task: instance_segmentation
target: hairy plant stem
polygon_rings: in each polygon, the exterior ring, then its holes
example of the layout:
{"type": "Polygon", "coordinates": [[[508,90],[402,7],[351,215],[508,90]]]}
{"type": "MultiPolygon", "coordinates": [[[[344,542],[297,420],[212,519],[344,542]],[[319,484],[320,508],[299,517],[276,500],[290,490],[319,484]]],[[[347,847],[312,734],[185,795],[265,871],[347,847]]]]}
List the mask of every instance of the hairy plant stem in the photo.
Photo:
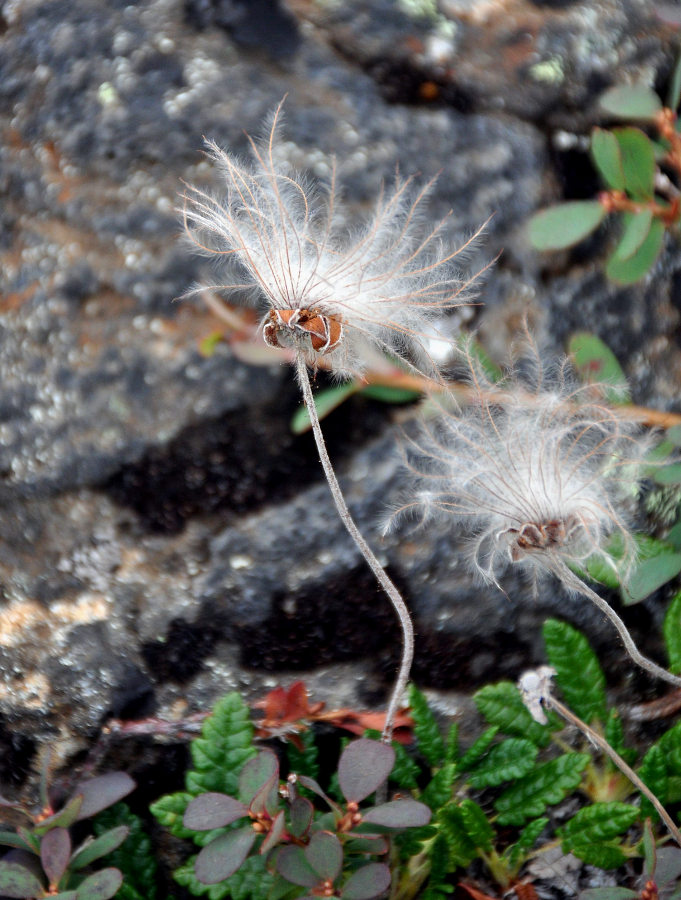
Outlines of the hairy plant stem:
{"type": "Polygon", "coordinates": [[[610,621],[618,632],[628,653],[634,662],[650,674],[677,687],[681,687],[681,677],[673,674],[644,656],[637,648],[625,624],[605,600],[601,597],[586,584],[561,560],[553,560],[551,569],[563,583],[593,602],[610,621]]]}
{"type": "Polygon", "coordinates": [[[553,709],[567,721],[576,727],[605,753],[606,753],[616,766],[651,803],[665,824],[677,844],[681,847],[681,833],[671,817],[659,800],[644,783],[641,779],[611,746],[606,739],[595,731],[559,701],[551,695],[545,699],[546,705],[553,709]]]}
{"type": "Polygon", "coordinates": [[[307,366],[301,352],[296,352],[296,367],[297,375],[309,416],[321,464],[337,510],[344,525],[381,586],[388,596],[399,619],[403,636],[402,658],[390,700],[381,739],[386,743],[391,743],[395,717],[408,680],[414,653],[414,633],[410,614],[402,597],[362,535],[350,514],[327,451],[315,404],[307,366]]]}

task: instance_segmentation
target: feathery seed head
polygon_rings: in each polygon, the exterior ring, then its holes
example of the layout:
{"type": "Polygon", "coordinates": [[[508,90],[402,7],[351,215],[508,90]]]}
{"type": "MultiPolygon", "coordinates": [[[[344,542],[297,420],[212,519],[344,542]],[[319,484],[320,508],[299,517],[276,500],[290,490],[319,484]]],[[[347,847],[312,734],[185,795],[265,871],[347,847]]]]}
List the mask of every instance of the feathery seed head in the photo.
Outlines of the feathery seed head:
{"type": "Polygon", "coordinates": [[[421,206],[433,182],[416,192],[411,179],[397,179],[391,191],[382,191],[365,226],[351,234],[340,226],[334,178],[326,189],[313,185],[279,161],[275,149],[281,103],[274,115],[269,137],[262,146],[251,140],[252,163],[245,163],[209,142],[210,156],[218,163],[226,183],[226,196],[221,200],[190,187],[184,210],[186,227],[195,244],[210,255],[222,255],[236,280],[221,287],[244,295],[247,302],[269,306],[262,323],[264,340],[270,345],[291,347],[303,353],[308,363],[315,366],[323,356],[325,364],[333,373],[344,375],[361,373],[380,350],[389,350],[409,362],[433,369],[424,346],[424,336],[444,310],[462,304],[466,283],[459,276],[454,261],[474,238],[453,252],[442,249],[440,235],[444,220],[429,230],[422,228],[421,206]]]}
{"type": "Polygon", "coordinates": [[[636,549],[626,522],[642,479],[642,464],[651,444],[635,424],[601,401],[599,388],[575,386],[567,361],[552,374],[543,372],[536,355],[530,376],[511,370],[501,382],[492,384],[469,354],[466,362],[472,403],[463,410],[444,413],[406,448],[410,467],[416,477],[413,495],[397,514],[413,511],[425,518],[439,516],[473,532],[470,556],[475,570],[485,581],[497,583],[497,576],[506,566],[518,563],[535,571],[565,572],[563,564],[579,564],[595,554],[611,565],[615,564],[604,543],[610,535],[619,534],[624,554],[619,567],[633,564],[636,549]]]}

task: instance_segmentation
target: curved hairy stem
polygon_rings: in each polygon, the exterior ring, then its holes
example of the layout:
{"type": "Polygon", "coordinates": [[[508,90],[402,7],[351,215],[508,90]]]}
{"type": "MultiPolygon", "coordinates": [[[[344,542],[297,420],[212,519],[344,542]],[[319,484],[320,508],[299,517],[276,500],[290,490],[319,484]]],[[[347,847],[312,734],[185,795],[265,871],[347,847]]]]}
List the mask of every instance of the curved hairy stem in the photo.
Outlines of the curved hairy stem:
{"type": "Polygon", "coordinates": [[[550,706],[561,716],[580,730],[605,753],[606,753],[617,767],[652,804],[677,844],[681,847],[681,833],[671,817],[659,800],[644,783],[641,779],[611,746],[606,739],[595,731],[560,702],[551,695],[546,701],[546,705],[550,706]]]}
{"type": "Polygon", "coordinates": [[[631,659],[639,666],[653,676],[669,683],[677,687],[681,687],[681,677],[673,674],[644,656],[638,649],[631,636],[625,624],[608,603],[579,578],[562,560],[553,560],[551,567],[554,572],[566,586],[573,589],[594,603],[612,623],[618,632],[631,659]]]}
{"type": "Polygon", "coordinates": [[[408,680],[414,653],[414,637],[412,621],[404,600],[367,543],[354,521],[347,506],[327,451],[314,400],[307,367],[302,355],[299,351],[296,355],[296,371],[310,419],[322,467],[331,491],[336,508],[343,523],[364,558],[389,598],[398,616],[403,634],[402,658],[388,708],[381,739],[387,743],[391,741],[395,717],[408,680]]]}

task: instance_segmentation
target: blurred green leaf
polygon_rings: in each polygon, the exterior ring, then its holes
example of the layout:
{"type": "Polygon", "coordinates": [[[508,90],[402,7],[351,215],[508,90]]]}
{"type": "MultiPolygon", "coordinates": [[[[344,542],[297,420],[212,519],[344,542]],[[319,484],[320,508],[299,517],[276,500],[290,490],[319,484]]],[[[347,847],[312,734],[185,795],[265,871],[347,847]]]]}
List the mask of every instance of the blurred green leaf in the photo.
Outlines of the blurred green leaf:
{"type": "Polygon", "coordinates": [[[625,187],[625,181],[620,147],[617,139],[611,131],[599,128],[593,128],[591,138],[591,153],[594,163],[607,187],[614,190],[624,191],[625,187]]]}
{"type": "MultiPolygon", "coordinates": [[[[335,386],[318,391],[315,395],[314,400],[319,420],[323,419],[350,397],[361,389],[361,384],[354,382],[349,382],[344,384],[335,386]]],[[[304,403],[296,411],[292,417],[290,425],[293,434],[302,434],[311,429],[311,423],[308,411],[304,403]]]]}
{"type": "Polygon", "coordinates": [[[667,108],[677,111],[681,97],[681,53],[676,62],[670,81],[666,104],[667,108]]]}
{"type": "Polygon", "coordinates": [[[445,755],[445,745],[436,720],[423,693],[411,682],[408,688],[409,705],[414,722],[414,733],[418,743],[418,749],[432,769],[443,765],[445,755]]]}
{"type": "Polygon", "coordinates": [[[672,485],[681,483],[681,463],[674,463],[669,465],[660,467],[654,470],[653,477],[656,483],[662,485],[672,485]]]}
{"type": "Polygon", "coordinates": [[[528,232],[530,242],[537,250],[558,250],[567,248],[581,241],[597,228],[606,216],[606,210],[598,200],[592,201],[574,201],[557,205],[537,213],[529,219],[528,232]]]}
{"type": "Polygon", "coordinates": [[[627,259],[619,259],[614,253],[609,259],[606,265],[606,273],[611,280],[620,285],[628,285],[640,280],[652,267],[662,248],[664,238],[665,226],[661,219],[654,218],[647,236],[634,254],[627,259]]]}
{"type": "Polygon", "coordinates": [[[590,332],[575,332],[568,341],[568,352],[581,379],[586,383],[598,382],[607,384],[610,388],[606,392],[607,399],[612,403],[622,403],[628,401],[629,395],[626,377],[613,352],[600,338],[590,332]]]}
{"type": "Polygon", "coordinates": [[[669,668],[672,673],[677,674],[681,673],[681,591],[678,591],[673,598],[665,616],[663,626],[663,634],[667,653],[669,661],[669,668]]]}
{"type": "Polygon", "coordinates": [[[423,395],[419,392],[403,388],[393,387],[386,385],[372,385],[370,384],[361,390],[362,395],[381,402],[392,404],[403,404],[416,401],[423,395]]]}
{"type": "Polygon", "coordinates": [[[625,605],[632,605],[641,601],[681,572],[681,554],[664,542],[658,541],[658,553],[649,558],[639,561],[626,585],[622,585],[621,590],[622,598],[625,605]]]}
{"type": "Polygon", "coordinates": [[[638,128],[632,127],[614,129],[613,133],[619,143],[626,192],[635,200],[649,200],[653,198],[655,173],[656,168],[654,147],[646,134],[638,128]]]}
{"type": "Polygon", "coordinates": [[[623,85],[612,88],[604,93],[599,100],[599,104],[602,110],[620,118],[647,121],[651,121],[662,107],[660,98],[649,86],[642,84],[637,85],[623,85]]]}
{"type": "Polygon", "coordinates": [[[619,261],[627,260],[639,250],[650,230],[653,219],[653,214],[650,208],[637,213],[627,212],[622,213],[623,228],[619,243],[614,252],[614,256],[619,261]]]}

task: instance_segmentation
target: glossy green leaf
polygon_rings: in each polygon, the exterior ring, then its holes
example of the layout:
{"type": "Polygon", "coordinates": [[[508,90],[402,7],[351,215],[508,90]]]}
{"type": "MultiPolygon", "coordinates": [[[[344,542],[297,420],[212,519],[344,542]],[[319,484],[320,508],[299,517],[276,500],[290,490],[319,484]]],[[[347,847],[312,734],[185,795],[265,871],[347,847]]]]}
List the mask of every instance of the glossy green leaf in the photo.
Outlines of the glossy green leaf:
{"type": "MultiPolygon", "coordinates": [[[[343,384],[334,386],[317,391],[314,396],[315,405],[319,419],[322,420],[354,394],[361,390],[361,384],[357,382],[348,382],[343,384]]],[[[290,427],[293,434],[302,434],[311,429],[311,422],[307,409],[303,403],[296,411],[291,420],[290,427]]]]}
{"type": "Polygon", "coordinates": [[[55,827],[63,827],[68,828],[78,819],[84,798],[82,794],[76,793],[66,804],[63,808],[59,810],[52,815],[42,820],[34,829],[35,834],[42,835],[46,833],[51,829],[55,827]]]}
{"type": "Polygon", "coordinates": [[[656,166],[654,148],[648,136],[638,128],[632,127],[614,129],[613,133],[619,144],[625,183],[625,191],[635,200],[644,201],[653,199],[656,166]]]}
{"type": "Polygon", "coordinates": [[[477,765],[471,772],[468,780],[473,788],[479,789],[501,785],[504,781],[517,779],[528,773],[533,767],[538,751],[537,746],[529,740],[522,738],[509,738],[493,746],[489,752],[477,765]]]}
{"type": "Polygon", "coordinates": [[[667,485],[681,484],[681,463],[673,463],[666,466],[659,467],[654,469],[653,477],[656,483],[664,486],[667,485]]]}
{"type": "Polygon", "coordinates": [[[574,332],[568,342],[568,352],[580,377],[585,383],[589,384],[594,382],[607,385],[606,396],[610,402],[626,402],[629,396],[626,377],[612,350],[598,337],[594,334],[589,332],[574,332]]]}
{"type": "Polygon", "coordinates": [[[628,260],[639,250],[649,233],[653,219],[652,210],[646,209],[639,212],[622,212],[621,217],[623,225],[620,240],[612,257],[619,262],[628,260]]]}
{"type": "Polygon", "coordinates": [[[0,846],[7,846],[32,852],[36,849],[20,835],[14,832],[4,831],[0,831],[0,846]]]}
{"type": "Polygon", "coordinates": [[[322,880],[329,880],[333,882],[340,874],[343,861],[343,848],[340,841],[336,835],[327,831],[318,831],[313,834],[309,843],[304,851],[306,859],[322,880]]]}
{"type": "Polygon", "coordinates": [[[125,841],[130,831],[128,825],[120,825],[109,830],[94,839],[89,840],[76,850],[69,864],[69,870],[76,870],[89,865],[94,861],[114,851],[125,841]]]}
{"type": "Polygon", "coordinates": [[[528,232],[530,242],[538,250],[561,250],[578,243],[595,230],[607,215],[605,208],[598,200],[593,201],[572,201],[554,206],[533,215],[529,221],[528,232]]]}
{"type": "Polygon", "coordinates": [[[508,859],[510,865],[515,868],[520,866],[530,851],[549,822],[548,817],[540,817],[530,822],[524,827],[520,833],[517,841],[504,852],[504,857],[508,859]]]}
{"type": "Polygon", "coordinates": [[[478,762],[488,751],[493,744],[499,731],[499,725],[493,725],[481,734],[461,757],[457,764],[457,771],[462,772],[468,771],[475,766],[478,762]]]}
{"type": "Polygon", "coordinates": [[[623,601],[627,606],[640,602],[681,572],[681,554],[660,541],[661,546],[659,552],[650,558],[639,561],[627,584],[622,586],[621,591],[623,601]]]}
{"type": "Polygon", "coordinates": [[[76,890],[76,894],[77,900],[109,900],[116,895],[123,881],[122,874],[118,869],[110,867],[96,872],[89,876],[80,884],[76,890]]]}
{"type": "MultiPolygon", "coordinates": [[[[668,775],[665,755],[658,744],[653,744],[647,751],[638,770],[638,774],[644,783],[663,804],[667,801],[668,783],[668,775]]],[[[659,817],[649,799],[641,795],[641,816],[657,820],[659,817]]]]}
{"type": "Polygon", "coordinates": [[[390,404],[406,404],[420,399],[422,395],[421,392],[411,390],[387,385],[370,384],[361,390],[362,395],[371,399],[390,404]]]}
{"type": "Polygon", "coordinates": [[[577,753],[567,753],[557,758],[536,766],[530,773],[517,781],[496,800],[495,807],[499,813],[498,822],[502,825],[522,825],[528,819],[537,817],[543,814],[547,806],[559,803],[580,784],[582,772],[591,759],[587,754],[577,753]]]}
{"type": "Polygon", "coordinates": [[[639,818],[639,812],[637,808],[629,804],[618,802],[597,802],[581,809],[564,825],[557,829],[557,834],[561,838],[565,852],[569,852],[575,844],[599,843],[611,840],[626,831],[639,818]]]}
{"type": "Polygon", "coordinates": [[[666,613],[663,625],[663,634],[669,662],[669,668],[672,673],[677,674],[681,673],[681,591],[676,593],[672,600],[666,613]]]}
{"type": "Polygon", "coordinates": [[[450,800],[452,795],[453,785],[455,780],[457,769],[454,764],[445,764],[440,770],[436,771],[434,775],[422,793],[420,798],[423,803],[427,804],[432,811],[435,812],[450,800]]]}
{"type": "Polygon", "coordinates": [[[445,745],[437,722],[424,696],[412,682],[408,689],[408,701],[414,723],[414,734],[418,743],[418,749],[428,764],[433,768],[442,766],[445,755],[445,745]]]}
{"type": "Polygon", "coordinates": [[[341,791],[346,800],[358,802],[364,799],[387,780],[395,761],[395,752],[392,747],[378,741],[362,738],[348,744],[341,755],[338,766],[338,779],[341,791]]]}
{"type": "Polygon", "coordinates": [[[390,887],[391,875],[389,867],[382,863],[370,863],[355,871],[341,889],[340,896],[346,900],[370,900],[381,895],[390,887]]]}
{"type": "Polygon", "coordinates": [[[183,820],[184,812],[193,795],[186,792],[177,792],[162,797],[150,805],[150,811],[161,825],[169,830],[174,837],[182,839],[192,838],[194,833],[183,826],[183,820]]]}
{"type": "Polygon", "coordinates": [[[602,110],[620,118],[647,121],[652,121],[661,108],[662,104],[659,97],[651,88],[644,84],[618,86],[610,89],[603,94],[599,100],[599,104],[602,110]]]}
{"type": "Polygon", "coordinates": [[[488,853],[492,851],[495,833],[485,814],[479,805],[469,798],[463,798],[459,805],[461,813],[468,837],[475,847],[483,852],[488,853]]]}
{"type": "Polygon", "coordinates": [[[488,685],[477,691],[474,695],[474,702],[481,713],[492,725],[496,725],[506,734],[526,738],[541,747],[546,746],[550,740],[551,728],[547,725],[543,725],[535,721],[525,706],[516,686],[509,682],[500,682],[493,685],[488,685]]]}
{"type": "Polygon", "coordinates": [[[605,738],[612,748],[630,765],[635,761],[638,755],[636,749],[625,744],[624,731],[621,717],[616,709],[610,709],[605,726],[605,738]]]}
{"type": "Polygon", "coordinates": [[[623,191],[625,187],[625,181],[619,144],[614,134],[610,131],[599,128],[593,128],[591,136],[591,153],[594,163],[607,187],[613,190],[623,191]]]}
{"type": "Polygon", "coordinates": [[[249,825],[248,827],[230,831],[219,836],[200,851],[195,862],[195,871],[197,879],[203,884],[217,884],[232,875],[241,865],[247,857],[256,838],[256,834],[249,825]]]}
{"type": "Polygon", "coordinates": [[[584,636],[576,629],[564,622],[549,618],[543,625],[543,634],[549,663],[556,671],[556,681],[562,692],[568,707],[587,723],[597,720],[605,722],[607,711],[605,678],[598,659],[584,636]]]}
{"type": "Polygon", "coordinates": [[[625,260],[620,260],[614,255],[610,257],[606,265],[606,273],[611,280],[620,285],[628,285],[640,280],[652,267],[658,257],[663,245],[665,228],[664,223],[658,218],[654,218],[647,236],[639,248],[632,256],[625,260]]]}
{"type": "Polygon", "coordinates": [[[611,844],[588,843],[588,844],[575,843],[572,848],[571,853],[588,864],[604,870],[617,868],[626,863],[629,857],[618,847],[611,844]]]}
{"type": "Polygon", "coordinates": [[[248,807],[232,797],[217,792],[207,792],[193,799],[186,808],[183,821],[185,827],[195,831],[206,831],[228,825],[240,818],[248,815],[248,807]]]}
{"type": "Polygon", "coordinates": [[[372,808],[363,814],[363,822],[393,828],[418,827],[429,824],[432,815],[429,807],[423,803],[409,799],[402,799],[388,802],[372,808]]]}
{"type": "Polygon", "coordinates": [[[16,862],[9,862],[2,860],[0,864],[0,895],[9,898],[19,898],[23,900],[27,898],[42,897],[44,893],[43,886],[37,877],[24,866],[16,862]]]}

